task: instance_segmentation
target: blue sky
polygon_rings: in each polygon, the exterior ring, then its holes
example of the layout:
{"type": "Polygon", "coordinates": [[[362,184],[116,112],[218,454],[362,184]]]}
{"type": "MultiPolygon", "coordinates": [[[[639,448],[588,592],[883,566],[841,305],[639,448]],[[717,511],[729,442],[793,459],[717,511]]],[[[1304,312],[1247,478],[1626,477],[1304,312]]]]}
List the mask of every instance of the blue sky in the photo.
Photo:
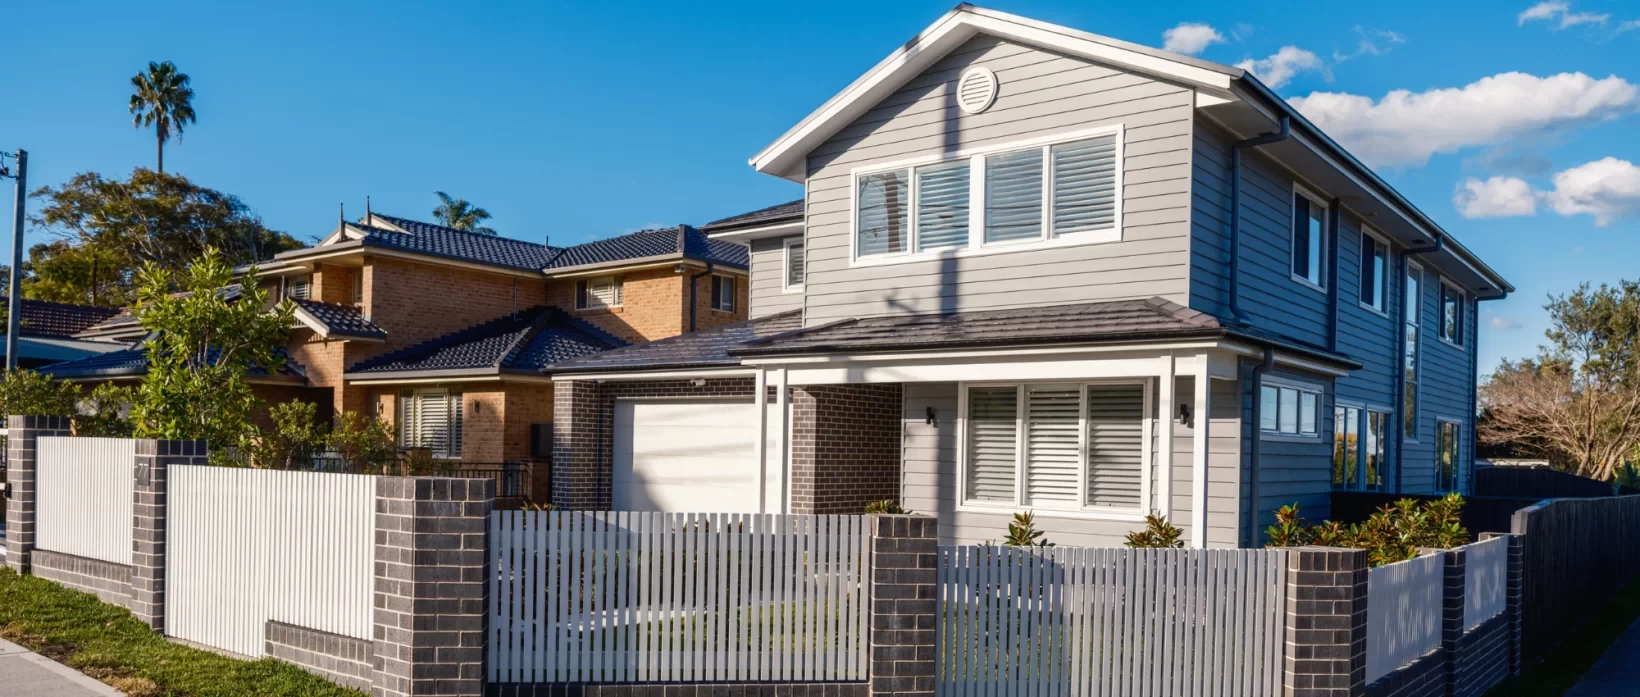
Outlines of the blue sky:
{"type": "MultiPolygon", "coordinates": [[[[55,184],[86,170],[121,176],[154,162],[152,132],[133,130],[126,108],[130,77],[151,60],[173,60],[194,79],[199,122],[167,150],[168,169],[242,197],[272,225],[304,239],[330,231],[340,202],[356,217],[369,194],[377,211],[426,218],[440,189],[487,207],[503,235],[567,244],[660,224],[697,223],[801,196],[800,186],[754,173],[745,160],[951,6],[950,2],[702,3],[417,2],[146,3],[15,3],[6,9],[10,61],[0,73],[0,149],[30,149],[33,185],[55,184]]],[[[1159,47],[1166,31],[1187,22],[1208,25],[1175,35],[1203,58],[1231,64],[1247,61],[1285,96],[1304,99],[1323,125],[1518,287],[1514,297],[1482,305],[1482,368],[1533,352],[1546,325],[1545,295],[1639,274],[1633,260],[1640,231],[1640,115],[1640,6],[1613,0],[1536,3],[1387,1],[1351,4],[1179,2],[993,2],[986,6],[1159,47]]]]}

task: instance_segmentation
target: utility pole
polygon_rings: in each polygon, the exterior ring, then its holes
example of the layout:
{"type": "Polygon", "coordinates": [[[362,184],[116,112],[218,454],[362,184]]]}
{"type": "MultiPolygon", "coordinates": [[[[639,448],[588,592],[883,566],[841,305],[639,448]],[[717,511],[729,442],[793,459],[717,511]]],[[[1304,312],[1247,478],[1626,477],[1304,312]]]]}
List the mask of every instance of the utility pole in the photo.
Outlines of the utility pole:
{"type": "MultiPolygon", "coordinates": [[[[8,373],[16,369],[18,361],[18,345],[20,329],[21,289],[21,269],[23,248],[24,218],[26,195],[27,151],[19,148],[16,152],[15,188],[13,231],[13,244],[7,308],[8,312],[5,367],[8,373]]],[[[0,166],[0,175],[5,175],[5,169],[0,166]]]]}

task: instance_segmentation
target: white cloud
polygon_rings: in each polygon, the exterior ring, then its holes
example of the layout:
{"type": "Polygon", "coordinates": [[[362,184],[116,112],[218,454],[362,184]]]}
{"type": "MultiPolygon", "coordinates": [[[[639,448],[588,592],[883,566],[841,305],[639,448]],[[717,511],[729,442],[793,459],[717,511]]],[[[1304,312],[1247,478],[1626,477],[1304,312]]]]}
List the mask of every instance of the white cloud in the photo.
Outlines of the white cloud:
{"type": "Polygon", "coordinates": [[[1606,156],[1605,158],[1557,173],[1553,178],[1554,189],[1540,194],[1545,203],[1558,213],[1567,216],[1587,214],[1595,217],[1595,226],[1604,227],[1619,218],[1640,216],[1640,168],[1628,161],[1606,156]]]}
{"type": "Polygon", "coordinates": [[[1284,46],[1275,54],[1263,59],[1246,59],[1235,66],[1255,74],[1272,89],[1283,87],[1301,72],[1312,71],[1326,72],[1326,65],[1315,53],[1293,46],[1284,46]]]}
{"type": "Polygon", "coordinates": [[[1541,2],[1518,14],[1518,24],[1523,26],[1527,21],[1548,20],[1565,13],[1569,10],[1570,4],[1566,2],[1541,2]]]}
{"type": "Polygon", "coordinates": [[[1376,102],[1369,97],[1344,93],[1319,92],[1290,100],[1296,108],[1367,163],[1382,166],[1421,164],[1434,154],[1533,138],[1585,123],[1602,121],[1640,110],[1640,88],[1616,76],[1597,80],[1582,73],[1564,73],[1542,78],[1513,71],[1488,77],[1460,88],[1439,88],[1417,93],[1395,89],[1376,102]]]}
{"type": "Polygon", "coordinates": [[[1614,35],[1624,33],[1633,30],[1640,29],[1640,19],[1636,19],[1634,20],[1627,20],[1619,23],[1615,30],[1614,35]]]}
{"type": "Polygon", "coordinates": [[[1564,29],[1585,24],[1605,25],[1612,15],[1589,12],[1572,12],[1570,3],[1561,1],[1539,2],[1521,13],[1517,17],[1518,25],[1523,25],[1530,21],[1551,21],[1559,18],[1557,29],[1564,29]]]}
{"type": "Polygon", "coordinates": [[[1335,62],[1341,63],[1362,56],[1379,56],[1388,53],[1393,49],[1394,45],[1406,43],[1406,38],[1398,32],[1386,30],[1369,30],[1357,25],[1354,29],[1358,37],[1357,49],[1349,54],[1335,51],[1333,57],[1335,62]]]}
{"type": "Polygon", "coordinates": [[[1488,320],[1488,325],[1492,330],[1503,331],[1518,329],[1524,325],[1521,321],[1501,316],[1494,315],[1488,320]]]}
{"type": "Polygon", "coordinates": [[[1204,23],[1184,22],[1164,32],[1164,49],[1190,55],[1197,55],[1213,43],[1225,43],[1225,37],[1209,24],[1204,23]]]}
{"type": "Polygon", "coordinates": [[[1466,219],[1527,216],[1536,214],[1536,202],[1534,192],[1525,180],[1514,177],[1495,176],[1483,181],[1475,178],[1467,178],[1459,184],[1454,196],[1454,204],[1466,219]]]}

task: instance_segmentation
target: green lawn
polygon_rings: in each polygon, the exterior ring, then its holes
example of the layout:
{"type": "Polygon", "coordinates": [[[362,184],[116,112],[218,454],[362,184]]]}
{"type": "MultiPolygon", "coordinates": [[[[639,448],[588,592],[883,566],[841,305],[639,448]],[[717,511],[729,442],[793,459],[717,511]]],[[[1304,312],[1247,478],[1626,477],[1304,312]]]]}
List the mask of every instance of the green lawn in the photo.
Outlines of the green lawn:
{"type": "Polygon", "coordinates": [[[1521,676],[1505,680],[1487,693],[1484,697],[1558,697],[1575,684],[1593,665],[1607,648],[1634,622],[1640,618],[1640,579],[1636,579],[1623,588],[1606,607],[1541,662],[1526,669],[1521,676]]]}
{"type": "Polygon", "coordinates": [[[122,608],[100,602],[92,595],[73,591],[32,576],[21,577],[9,569],[0,569],[0,636],[66,664],[135,697],[360,697],[360,692],[344,689],[294,666],[270,659],[254,661],[240,660],[174,643],[155,633],[122,608]]]}

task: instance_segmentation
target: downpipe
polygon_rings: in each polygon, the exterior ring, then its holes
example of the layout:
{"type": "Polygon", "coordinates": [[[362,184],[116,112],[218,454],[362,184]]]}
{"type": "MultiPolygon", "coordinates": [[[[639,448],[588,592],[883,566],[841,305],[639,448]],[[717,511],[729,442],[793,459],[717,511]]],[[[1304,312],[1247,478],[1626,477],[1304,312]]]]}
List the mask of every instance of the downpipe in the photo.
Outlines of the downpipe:
{"type": "Polygon", "coordinates": [[[1253,436],[1249,447],[1251,475],[1249,479],[1249,547],[1256,547],[1259,543],[1257,530],[1262,470],[1260,466],[1262,439],[1260,428],[1262,417],[1262,401],[1261,396],[1262,380],[1265,373],[1274,367],[1275,353],[1274,348],[1265,348],[1262,362],[1253,367],[1249,377],[1252,384],[1252,404],[1251,415],[1253,436]]]}

